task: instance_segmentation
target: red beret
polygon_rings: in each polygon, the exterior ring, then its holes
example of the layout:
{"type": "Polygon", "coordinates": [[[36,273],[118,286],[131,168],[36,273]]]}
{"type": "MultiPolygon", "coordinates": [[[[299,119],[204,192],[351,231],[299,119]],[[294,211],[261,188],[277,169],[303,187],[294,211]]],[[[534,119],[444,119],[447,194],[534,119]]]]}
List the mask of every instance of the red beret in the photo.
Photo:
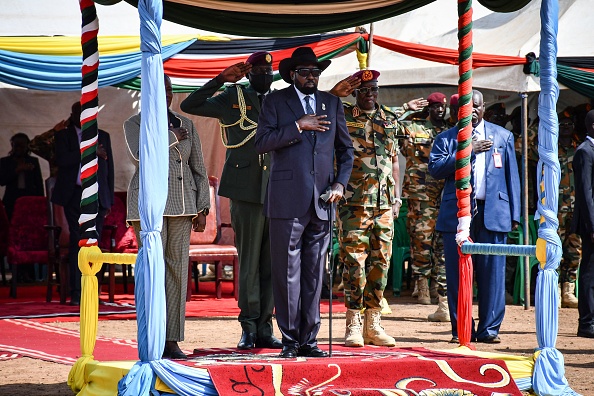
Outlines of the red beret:
{"type": "Polygon", "coordinates": [[[455,94],[450,97],[450,106],[458,106],[459,96],[459,94],[455,94]]]}
{"type": "Polygon", "coordinates": [[[272,64],[272,55],[268,52],[262,51],[258,51],[260,52],[256,52],[249,56],[246,62],[250,63],[253,66],[262,65],[267,66],[272,64]]]}
{"type": "Polygon", "coordinates": [[[427,98],[428,104],[430,105],[438,103],[439,104],[445,104],[446,102],[446,97],[443,93],[439,92],[435,92],[430,94],[427,98]]]}
{"type": "Polygon", "coordinates": [[[357,72],[352,75],[352,77],[354,77],[358,78],[363,82],[373,81],[377,81],[378,78],[380,74],[380,72],[373,70],[365,69],[357,72]]]}

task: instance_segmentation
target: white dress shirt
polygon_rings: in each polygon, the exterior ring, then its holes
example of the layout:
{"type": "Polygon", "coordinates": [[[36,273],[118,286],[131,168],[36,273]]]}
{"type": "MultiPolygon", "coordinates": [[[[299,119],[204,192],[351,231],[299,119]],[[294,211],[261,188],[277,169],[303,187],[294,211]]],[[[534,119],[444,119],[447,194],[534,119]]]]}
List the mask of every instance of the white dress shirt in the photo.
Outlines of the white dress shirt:
{"type": "Polygon", "coordinates": [[[310,97],[309,103],[315,114],[316,110],[316,104],[315,93],[313,94],[307,95],[303,93],[298,89],[294,86],[295,89],[299,98],[305,114],[307,114],[305,97],[308,96],[310,97]]]}
{"type": "MultiPolygon", "coordinates": [[[[474,184],[476,199],[481,200],[486,200],[486,156],[490,154],[489,151],[486,151],[481,153],[475,154],[474,177],[474,184]]],[[[477,140],[485,140],[485,125],[483,119],[475,128],[475,135],[477,140]]],[[[491,138],[488,140],[492,140],[492,136],[491,138]]]]}

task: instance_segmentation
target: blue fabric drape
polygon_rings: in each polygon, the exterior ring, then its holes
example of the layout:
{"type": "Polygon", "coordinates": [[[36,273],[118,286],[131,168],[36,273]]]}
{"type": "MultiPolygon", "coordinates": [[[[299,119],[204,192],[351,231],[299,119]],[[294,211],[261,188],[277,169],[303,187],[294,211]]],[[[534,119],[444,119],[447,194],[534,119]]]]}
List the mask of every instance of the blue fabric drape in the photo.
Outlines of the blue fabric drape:
{"type": "Polygon", "coordinates": [[[556,106],[559,93],[556,64],[557,46],[558,16],[559,9],[557,0],[543,0],[541,6],[540,76],[541,92],[539,96],[538,114],[540,119],[538,135],[538,147],[539,159],[537,177],[537,186],[544,185],[541,196],[538,202],[538,213],[545,218],[539,227],[538,237],[546,242],[546,262],[543,268],[541,267],[537,278],[535,300],[536,332],[540,353],[536,358],[533,375],[533,388],[537,395],[568,395],[577,394],[569,387],[565,375],[563,355],[555,348],[558,330],[558,275],[556,270],[559,265],[562,254],[562,245],[557,232],[558,226],[557,212],[558,208],[558,190],[560,178],[560,168],[558,158],[558,121],[556,111],[556,106]]]}
{"type": "Polygon", "coordinates": [[[163,215],[167,198],[167,190],[161,187],[167,184],[168,172],[168,134],[162,132],[168,130],[164,84],[160,29],[162,13],[162,4],[160,0],[139,1],[138,9],[140,14],[142,63],[141,70],[142,82],[141,120],[139,161],[139,210],[142,230],[141,235],[142,247],[139,251],[136,263],[135,299],[137,310],[138,345],[140,360],[118,384],[118,394],[129,396],[149,395],[156,379],[153,369],[161,364],[161,356],[164,348],[166,315],[165,306],[164,257],[160,234],[163,222],[163,215]]]}
{"type": "MultiPolygon", "coordinates": [[[[37,55],[0,50],[0,81],[13,85],[32,89],[58,91],[81,91],[81,72],[82,60],[80,56],[59,56],[37,55]]],[[[99,75],[99,87],[115,85],[139,76],[141,67],[142,52],[135,52],[126,54],[116,55],[100,56],[99,75]]],[[[163,47],[162,58],[167,59],[183,50],[196,41],[196,39],[163,47]]]]}

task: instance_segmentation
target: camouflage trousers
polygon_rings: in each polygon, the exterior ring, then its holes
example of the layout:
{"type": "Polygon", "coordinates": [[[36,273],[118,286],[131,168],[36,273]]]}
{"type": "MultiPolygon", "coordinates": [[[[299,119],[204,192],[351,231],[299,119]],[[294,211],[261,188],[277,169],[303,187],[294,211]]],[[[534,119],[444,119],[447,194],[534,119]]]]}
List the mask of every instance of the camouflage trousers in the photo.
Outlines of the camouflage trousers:
{"type": "Polygon", "coordinates": [[[379,308],[386,287],[392,249],[393,229],[393,218],[391,209],[377,209],[345,205],[339,208],[340,253],[341,261],[344,265],[343,278],[345,297],[345,305],[348,309],[379,308]]]}
{"type": "Polygon", "coordinates": [[[438,208],[433,202],[429,201],[414,200],[408,199],[407,229],[410,237],[411,243],[412,270],[414,278],[424,277],[430,278],[432,282],[437,282],[439,295],[445,296],[447,291],[445,268],[445,260],[443,244],[441,233],[435,231],[436,220],[438,213],[438,208]]]}
{"type": "Polygon", "coordinates": [[[581,249],[582,251],[581,237],[575,233],[571,233],[571,223],[573,215],[573,212],[558,212],[559,227],[558,232],[562,243],[563,253],[560,265],[560,282],[569,282],[574,283],[576,280],[577,271],[581,258],[581,249]]]}

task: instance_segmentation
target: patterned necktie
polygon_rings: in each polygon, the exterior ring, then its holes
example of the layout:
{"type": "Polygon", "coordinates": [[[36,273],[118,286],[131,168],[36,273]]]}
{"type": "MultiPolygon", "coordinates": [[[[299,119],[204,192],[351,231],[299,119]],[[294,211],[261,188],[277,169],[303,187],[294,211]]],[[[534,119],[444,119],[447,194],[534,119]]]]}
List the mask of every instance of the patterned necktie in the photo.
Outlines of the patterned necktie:
{"type": "MultiPolygon", "coordinates": [[[[475,163],[476,157],[474,153],[475,152],[471,152],[471,180],[473,181],[472,186],[472,190],[470,198],[471,198],[472,213],[472,217],[475,217],[478,212],[477,202],[476,197],[476,186],[475,163]]],[[[473,129],[472,134],[472,139],[473,141],[478,139],[478,131],[475,129],[473,129]]]]}
{"type": "MultiPolygon", "coordinates": [[[[306,105],[306,112],[308,115],[312,115],[316,113],[314,111],[310,104],[311,97],[308,95],[304,98],[306,105]]],[[[314,139],[314,143],[316,140],[316,135],[315,131],[310,131],[313,139],[314,139]]]]}

